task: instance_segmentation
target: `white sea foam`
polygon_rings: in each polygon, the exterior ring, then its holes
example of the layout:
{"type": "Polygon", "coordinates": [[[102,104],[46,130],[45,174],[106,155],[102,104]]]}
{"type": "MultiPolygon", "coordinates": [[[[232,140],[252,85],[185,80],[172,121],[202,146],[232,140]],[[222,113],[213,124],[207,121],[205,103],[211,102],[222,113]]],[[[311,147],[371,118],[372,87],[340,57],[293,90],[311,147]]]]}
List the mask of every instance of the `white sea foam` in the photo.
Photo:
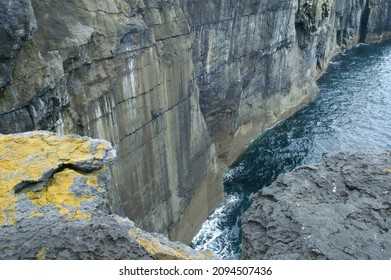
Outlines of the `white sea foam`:
{"type": "Polygon", "coordinates": [[[235,175],[243,171],[244,167],[242,163],[239,164],[239,165],[235,167],[230,169],[229,171],[224,174],[224,181],[230,181],[237,176],[235,175]]]}
{"type": "Polygon", "coordinates": [[[236,208],[237,205],[241,200],[240,196],[236,195],[230,195],[225,198],[224,203],[211,214],[207,221],[203,225],[201,229],[198,234],[194,237],[193,242],[193,247],[197,250],[207,250],[213,253],[217,256],[223,259],[233,259],[238,257],[232,254],[232,248],[226,245],[230,243],[232,233],[239,233],[239,226],[234,226],[234,230],[221,227],[220,222],[227,219],[227,215],[236,208]]]}

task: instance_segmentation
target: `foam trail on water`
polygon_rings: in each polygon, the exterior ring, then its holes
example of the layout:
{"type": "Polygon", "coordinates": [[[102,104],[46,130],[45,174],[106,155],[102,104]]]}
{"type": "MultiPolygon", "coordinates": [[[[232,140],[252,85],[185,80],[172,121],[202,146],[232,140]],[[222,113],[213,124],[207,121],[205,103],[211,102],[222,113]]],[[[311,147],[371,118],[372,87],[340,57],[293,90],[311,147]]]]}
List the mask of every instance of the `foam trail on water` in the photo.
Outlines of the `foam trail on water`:
{"type": "Polygon", "coordinates": [[[235,210],[238,204],[240,204],[243,198],[235,194],[225,196],[224,203],[211,214],[207,221],[203,225],[198,234],[194,237],[192,245],[196,250],[208,250],[223,259],[238,259],[239,257],[238,253],[235,253],[230,241],[233,237],[233,235],[239,235],[240,227],[238,219],[232,228],[225,228],[222,226],[222,222],[226,222],[233,210],[235,210]]]}

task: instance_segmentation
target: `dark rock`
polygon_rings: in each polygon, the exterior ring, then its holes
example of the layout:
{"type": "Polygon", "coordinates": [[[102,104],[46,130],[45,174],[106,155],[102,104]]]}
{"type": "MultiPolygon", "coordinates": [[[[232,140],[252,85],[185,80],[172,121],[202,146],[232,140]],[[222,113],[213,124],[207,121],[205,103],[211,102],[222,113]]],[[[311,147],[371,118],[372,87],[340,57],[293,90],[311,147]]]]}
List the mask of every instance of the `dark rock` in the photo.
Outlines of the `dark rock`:
{"type": "Polygon", "coordinates": [[[255,195],[251,206],[243,216],[243,245],[241,258],[246,259],[385,259],[391,259],[391,152],[372,152],[368,153],[341,153],[326,157],[323,164],[300,167],[287,174],[280,175],[273,184],[265,188],[255,195]]]}
{"type": "Polygon", "coordinates": [[[1,259],[62,259],[67,260],[71,259],[78,260],[95,259],[153,259],[151,255],[134,240],[131,239],[128,233],[130,228],[120,224],[116,221],[114,216],[105,215],[96,217],[89,220],[66,220],[51,218],[41,218],[37,217],[29,219],[25,219],[18,223],[17,227],[6,226],[0,229],[0,243],[1,259]]]}
{"type": "Polygon", "coordinates": [[[362,36],[362,40],[366,42],[379,42],[391,39],[391,3],[386,0],[368,0],[366,3],[366,8],[363,20],[362,30],[363,32],[362,36]]]}
{"type": "Polygon", "coordinates": [[[17,0],[13,1],[1,1],[0,4],[0,79],[0,95],[3,87],[11,81],[11,75],[14,64],[13,60],[17,52],[26,42],[29,39],[36,28],[36,23],[30,0],[17,0]]]}

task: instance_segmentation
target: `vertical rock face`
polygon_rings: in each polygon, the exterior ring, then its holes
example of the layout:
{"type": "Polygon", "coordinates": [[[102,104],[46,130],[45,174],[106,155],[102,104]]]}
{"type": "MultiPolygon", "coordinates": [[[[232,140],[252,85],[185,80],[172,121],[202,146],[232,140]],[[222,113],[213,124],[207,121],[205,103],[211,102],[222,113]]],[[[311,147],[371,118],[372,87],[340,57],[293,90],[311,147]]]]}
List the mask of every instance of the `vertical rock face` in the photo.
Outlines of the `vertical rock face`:
{"type": "Polygon", "coordinates": [[[361,38],[367,41],[379,41],[390,37],[390,0],[355,0],[343,1],[321,0],[236,1],[230,0],[199,1],[119,0],[96,1],[86,0],[53,1],[22,0],[1,3],[0,28],[0,134],[42,129],[65,133],[76,133],[110,140],[118,152],[118,158],[110,167],[114,180],[114,187],[110,192],[110,198],[115,212],[132,218],[143,228],[169,234],[171,238],[189,242],[206,217],[222,199],[221,171],[223,165],[231,163],[253,137],[310,100],[316,92],[315,80],[338,50],[354,45],[361,38]]]}
{"type": "Polygon", "coordinates": [[[316,86],[307,65],[303,65],[295,29],[296,14],[298,9],[298,1],[261,1],[257,0],[239,1],[217,0],[219,1],[184,1],[189,14],[195,38],[195,43],[193,49],[193,56],[196,63],[195,78],[201,92],[200,99],[200,106],[206,120],[210,134],[215,143],[220,159],[227,163],[232,162],[255,135],[310,99],[316,91],[316,86]]]}
{"type": "Polygon", "coordinates": [[[377,41],[389,38],[390,26],[388,1],[363,1],[304,0],[294,1],[290,0],[264,1],[259,0],[237,1],[224,0],[208,1],[184,0],[182,4],[190,17],[190,21],[195,38],[193,49],[193,59],[196,64],[195,78],[200,90],[200,105],[211,136],[215,144],[220,160],[230,164],[242,152],[247,143],[261,131],[271,126],[310,100],[317,91],[315,80],[327,66],[331,58],[343,48],[350,48],[361,38],[368,41],[377,41]]]}
{"type": "Polygon", "coordinates": [[[368,0],[367,3],[366,10],[364,14],[364,23],[363,27],[364,29],[363,36],[363,40],[367,42],[378,42],[391,39],[391,5],[390,1],[384,0],[378,0],[380,1],[372,0],[368,0]]]}
{"type": "Polygon", "coordinates": [[[202,222],[222,199],[222,184],[213,146],[198,104],[199,91],[193,80],[193,65],[190,53],[192,39],[186,19],[177,1],[58,1],[49,2],[32,1],[38,29],[22,49],[16,54],[12,83],[1,90],[1,105],[0,132],[6,133],[36,129],[47,129],[63,133],[76,133],[107,139],[113,143],[119,155],[117,161],[111,165],[115,186],[111,191],[112,206],[119,214],[129,216],[145,229],[168,233],[174,238],[189,242],[202,222]]]}
{"type": "Polygon", "coordinates": [[[34,14],[29,0],[18,0],[14,1],[2,1],[0,4],[0,10],[2,11],[2,15],[0,18],[0,89],[10,84],[11,80],[12,72],[15,66],[14,58],[17,53],[26,43],[36,28],[36,24],[34,14]]]}

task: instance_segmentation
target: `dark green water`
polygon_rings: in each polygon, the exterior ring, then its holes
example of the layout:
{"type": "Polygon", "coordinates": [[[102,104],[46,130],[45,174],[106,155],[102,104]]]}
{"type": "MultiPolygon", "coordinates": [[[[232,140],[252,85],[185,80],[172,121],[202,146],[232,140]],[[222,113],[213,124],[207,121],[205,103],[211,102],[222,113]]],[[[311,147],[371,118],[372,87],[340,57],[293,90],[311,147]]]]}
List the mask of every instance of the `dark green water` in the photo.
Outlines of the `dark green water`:
{"type": "Polygon", "coordinates": [[[224,203],[211,215],[193,241],[193,246],[198,249],[210,250],[223,259],[239,259],[241,243],[240,238],[241,231],[240,216],[250,206],[250,195],[265,186],[270,185],[280,174],[291,170],[299,165],[320,162],[324,154],[335,153],[341,151],[359,151],[379,149],[391,149],[391,42],[381,44],[367,45],[361,45],[336,57],[318,83],[320,89],[319,93],[314,101],[288,119],[261,134],[247,149],[244,153],[231,167],[224,179],[225,193],[224,203]]]}

